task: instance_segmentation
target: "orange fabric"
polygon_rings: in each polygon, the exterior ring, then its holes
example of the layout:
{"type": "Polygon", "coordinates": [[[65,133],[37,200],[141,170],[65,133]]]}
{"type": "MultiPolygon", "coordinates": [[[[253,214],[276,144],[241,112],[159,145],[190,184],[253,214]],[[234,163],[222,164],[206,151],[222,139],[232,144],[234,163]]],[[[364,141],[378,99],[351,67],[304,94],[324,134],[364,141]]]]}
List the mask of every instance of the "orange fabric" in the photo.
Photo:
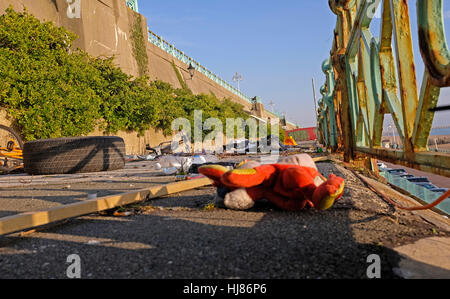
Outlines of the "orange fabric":
{"type": "Polygon", "coordinates": [[[290,136],[290,137],[285,138],[284,144],[287,145],[292,146],[296,146],[297,144],[294,139],[290,136]]]}
{"type": "Polygon", "coordinates": [[[338,192],[340,190],[344,183],[344,179],[336,176],[333,174],[331,174],[328,179],[328,181],[324,183],[315,190],[313,197],[313,201],[314,205],[318,206],[323,199],[328,196],[333,196],[336,198],[332,200],[338,199],[343,195],[342,191],[339,195],[338,192]]]}
{"type": "Polygon", "coordinates": [[[283,196],[266,187],[254,187],[246,189],[246,190],[250,197],[255,201],[259,200],[266,199],[270,201],[278,207],[283,210],[290,211],[299,211],[304,209],[308,204],[308,200],[301,200],[291,199],[283,196]]]}
{"type": "Polygon", "coordinates": [[[200,173],[213,180],[215,186],[217,187],[221,185],[221,178],[227,171],[228,173],[228,169],[222,166],[218,165],[205,165],[207,166],[202,166],[198,168],[199,173],[200,173]]]}
{"type": "Polygon", "coordinates": [[[212,179],[218,184],[216,186],[222,185],[232,190],[242,188],[246,188],[248,195],[255,201],[265,198],[269,200],[282,209],[292,211],[297,211],[312,205],[319,209],[325,206],[328,208],[328,204],[321,204],[321,200],[325,199],[332,203],[342,195],[344,179],[331,174],[328,180],[318,187],[315,187],[314,178],[321,174],[314,168],[291,165],[272,164],[244,170],[240,169],[224,172],[217,168],[205,167],[199,168],[199,172],[212,179]],[[337,194],[340,190],[341,194],[337,194]]]}
{"type": "Polygon", "coordinates": [[[242,173],[240,170],[241,169],[230,171],[223,175],[221,179],[222,184],[230,188],[248,188],[260,185],[267,181],[271,181],[271,177],[276,174],[277,169],[272,165],[265,165],[258,167],[254,168],[254,172],[251,174],[242,173]]]}

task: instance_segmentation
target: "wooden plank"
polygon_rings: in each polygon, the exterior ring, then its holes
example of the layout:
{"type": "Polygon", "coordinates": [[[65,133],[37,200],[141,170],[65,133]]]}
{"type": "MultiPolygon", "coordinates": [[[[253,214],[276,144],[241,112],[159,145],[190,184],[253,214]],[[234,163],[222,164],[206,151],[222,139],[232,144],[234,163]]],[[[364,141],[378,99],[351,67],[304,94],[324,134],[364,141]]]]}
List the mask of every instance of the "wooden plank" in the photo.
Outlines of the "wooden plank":
{"type": "Polygon", "coordinates": [[[321,156],[319,157],[313,157],[312,160],[316,163],[323,162],[327,162],[331,161],[331,158],[328,156],[321,156]]]}
{"type": "Polygon", "coordinates": [[[43,211],[24,213],[7,217],[0,218],[0,235],[8,234],[48,224],[66,219],[85,215],[139,202],[149,198],[156,198],[209,185],[211,185],[212,181],[206,178],[196,179],[155,186],[149,188],[127,193],[99,198],[62,206],[43,211]]]}

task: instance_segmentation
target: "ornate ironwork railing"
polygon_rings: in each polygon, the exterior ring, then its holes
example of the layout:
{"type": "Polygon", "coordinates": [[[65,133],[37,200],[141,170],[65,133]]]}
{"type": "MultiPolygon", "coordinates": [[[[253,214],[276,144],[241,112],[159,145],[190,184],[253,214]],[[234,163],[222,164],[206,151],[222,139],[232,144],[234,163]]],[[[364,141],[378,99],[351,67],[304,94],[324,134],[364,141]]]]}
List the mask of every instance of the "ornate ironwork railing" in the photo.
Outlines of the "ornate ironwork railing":
{"type": "MultiPolygon", "coordinates": [[[[229,83],[221,78],[217,75],[203,66],[195,60],[187,55],[182,51],[178,49],[172,44],[168,42],[153,32],[149,30],[149,41],[153,44],[187,65],[191,64],[195,69],[197,71],[201,73],[219,85],[223,87],[244,100],[252,104],[252,99],[237,89],[229,83]]],[[[282,114],[276,111],[271,112],[266,110],[266,113],[270,114],[280,119],[285,118],[282,114]]],[[[286,121],[293,126],[296,126],[292,122],[286,121]]]]}
{"type": "Polygon", "coordinates": [[[126,0],[126,3],[128,7],[129,7],[136,12],[139,12],[138,7],[138,1],[136,0],[126,0]]]}
{"type": "Polygon", "coordinates": [[[450,177],[450,154],[428,151],[427,145],[441,88],[450,86],[450,53],[445,38],[444,23],[443,0],[417,0],[418,36],[422,56],[425,66],[425,71],[420,92],[417,85],[408,0],[329,0],[329,7],[338,16],[330,58],[325,61],[322,67],[326,77],[326,82],[321,91],[323,98],[320,102],[318,114],[320,138],[325,145],[336,151],[343,151],[345,160],[350,161],[359,154],[388,161],[450,177]],[[402,141],[402,148],[395,150],[381,147],[384,118],[385,114],[391,114],[398,133],[402,141]],[[370,25],[376,9],[381,5],[381,38],[375,38],[370,31],[370,25]]]}
{"type": "MultiPolygon", "coordinates": [[[[218,76],[187,55],[182,51],[178,50],[174,45],[166,41],[156,34],[149,30],[149,33],[148,37],[149,41],[163,50],[170,54],[174,57],[188,65],[191,64],[196,70],[204,75],[219,85],[225,88],[234,94],[238,96],[247,102],[252,103],[252,99],[233,86],[229,83],[218,76]]],[[[138,12],[138,0],[125,0],[128,7],[137,12],[138,12]]],[[[284,119],[284,116],[276,111],[265,111],[269,114],[280,119],[284,119]]],[[[289,122],[288,123],[295,126],[293,123],[289,122]]]]}
{"type": "Polygon", "coordinates": [[[211,71],[206,68],[192,58],[187,55],[182,51],[177,49],[174,45],[161,38],[161,37],[149,30],[149,41],[160,48],[179,60],[188,65],[191,64],[196,70],[204,75],[216,83],[220,85],[250,103],[252,103],[251,98],[247,96],[226,81],[222,79],[211,71]]]}

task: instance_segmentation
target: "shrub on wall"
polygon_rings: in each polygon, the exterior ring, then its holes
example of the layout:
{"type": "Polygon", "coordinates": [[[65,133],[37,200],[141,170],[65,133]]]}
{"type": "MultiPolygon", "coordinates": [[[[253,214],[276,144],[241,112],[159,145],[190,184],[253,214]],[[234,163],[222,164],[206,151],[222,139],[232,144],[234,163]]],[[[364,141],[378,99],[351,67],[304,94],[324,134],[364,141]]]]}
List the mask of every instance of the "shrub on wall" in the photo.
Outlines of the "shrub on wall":
{"type": "Polygon", "coordinates": [[[132,27],[131,34],[131,38],[133,42],[133,54],[136,60],[138,66],[139,76],[143,76],[147,75],[148,71],[148,57],[146,48],[146,44],[147,40],[144,38],[148,35],[142,28],[142,15],[135,13],[133,13],[134,17],[134,23],[132,27]]]}
{"type": "Polygon", "coordinates": [[[6,108],[8,113],[14,117],[26,140],[44,137],[58,137],[64,135],[79,135],[93,130],[97,121],[100,117],[98,108],[101,100],[93,87],[100,79],[98,70],[90,63],[92,59],[84,53],[80,52],[69,54],[69,50],[75,39],[75,35],[50,23],[41,23],[26,12],[22,13],[17,13],[9,9],[0,18],[0,105],[6,108]]]}
{"type": "Polygon", "coordinates": [[[181,74],[176,65],[174,60],[173,59],[171,64],[174,71],[177,77],[177,79],[180,84],[181,88],[187,91],[189,91],[189,89],[181,74]]]}

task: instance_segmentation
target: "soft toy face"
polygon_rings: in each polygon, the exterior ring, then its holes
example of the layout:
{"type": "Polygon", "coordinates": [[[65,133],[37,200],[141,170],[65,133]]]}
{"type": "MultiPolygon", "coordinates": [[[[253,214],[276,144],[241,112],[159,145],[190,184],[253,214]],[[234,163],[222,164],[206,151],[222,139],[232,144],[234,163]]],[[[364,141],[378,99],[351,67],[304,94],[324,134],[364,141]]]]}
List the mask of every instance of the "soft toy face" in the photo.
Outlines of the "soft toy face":
{"type": "Polygon", "coordinates": [[[289,157],[276,164],[262,165],[258,166],[253,162],[251,168],[244,164],[241,168],[230,171],[224,167],[213,165],[204,166],[199,168],[199,172],[213,180],[214,186],[218,187],[218,193],[220,197],[224,197],[224,202],[225,206],[232,209],[245,210],[253,207],[255,201],[263,199],[268,199],[279,207],[285,210],[297,211],[308,207],[315,207],[321,210],[329,209],[333,204],[335,200],[342,196],[344,188],[344,181],[342,178],[332,175],[325,181],[318,171],[312,159],[309,155],[299,155],[289,157]],[[297,164],[288,164],[290,163],[301,163],[308,166],[301,166],[297,164]]]}

